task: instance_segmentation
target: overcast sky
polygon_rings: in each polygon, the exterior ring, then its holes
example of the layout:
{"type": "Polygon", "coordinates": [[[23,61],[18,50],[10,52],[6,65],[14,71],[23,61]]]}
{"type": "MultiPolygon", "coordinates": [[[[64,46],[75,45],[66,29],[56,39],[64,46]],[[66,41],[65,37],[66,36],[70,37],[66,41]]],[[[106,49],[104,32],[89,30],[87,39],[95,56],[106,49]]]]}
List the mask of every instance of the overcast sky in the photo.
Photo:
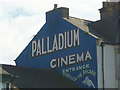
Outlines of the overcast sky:
{"type": "Polygon", "coordinates": [[[46,12],[53,9],[54,5],[54,4],[58,4],[58,7],[68,7],[69,9],[70,16],[76,17],[78,18],[90,20],[95,21],[100,19],[100,15],[98,9],[100,9],[102,6],[102,1],[105,1],[103,0],[0,0],[0,63],[3,64],[8,64],[15,65],[15,63],[14,61],[19,55],[22,51],[27,45],[36,33],[38,32],[45,22],[45,12],[46,12]]]}

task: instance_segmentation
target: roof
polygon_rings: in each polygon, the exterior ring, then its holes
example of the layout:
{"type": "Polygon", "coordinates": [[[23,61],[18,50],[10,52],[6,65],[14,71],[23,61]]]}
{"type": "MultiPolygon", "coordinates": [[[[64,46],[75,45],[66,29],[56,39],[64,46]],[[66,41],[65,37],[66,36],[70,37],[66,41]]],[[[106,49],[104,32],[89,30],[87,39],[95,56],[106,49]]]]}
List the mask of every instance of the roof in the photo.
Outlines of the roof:
{"type": "Polygon", "coordinates": [[[69,17],[69,19],[65,19],[74,25],[80,28],[81,30],[89,32],[89,34],[93,36],[98,39],[102,39],[105,43],[114,44],[120,44],[120,15],[119,17],[117,16],[114,16],[101,20],[95,22],[83,19],[81,19],[73,17],[69,17]]]}
{"type": "Polygon", "coordinates": [[[0,83],[3,82],[12,82],[15,78],[15,77],[2,68],[1,64],[0,66],[0,83]]]}
{"type": "Polygon", "coordinates": [[[84,31],[89,31],[88,27],[88,23],[91,23],[92,21],[87,20],[73,17],[69,16],[69,19],[65,19],[74,25],[78,27],[84,31]]]}
{"type": "Polygon", "coordinates": [[[69,19],[65,18],[63,19],[67,20],[67,21],[81,29],[83,31],[97,39],[98,39],[100,38],[96,36],[90,32],[89,31],[89,26],[88,28],[89,23],[90,23],[94,22],[92,21],[87,20],[74,17],[69,16],[69,19]]]}
{"type": "Polygon", "coordinates": [[[11,74],[17,77],[15,81],[14,80],[14,85],[18,88],[73,88],[78,87],[76,86],[67,79],[60,75],[58,73],[53,70],[42,69],[32,68],[21,67],[8,65],[2,65],[2,68],[11,74]]]}
{"type": "Polygon", "coordinates": [[[2,74],[6,75],[10,75],[8,72],[3,69],[2,68],[1,66],[0,69],[0,74],[4,75],[2,74]]]}
{"type": "Polygon", "coordinates": [[[117,16],[113,16],[115,17],[110,17],[105,19],[90,23],[89,25],[89,29],[91,33],[101,38],[105,43],[116,44],[120,44],[120,15],[119,17],[117,16]]]}

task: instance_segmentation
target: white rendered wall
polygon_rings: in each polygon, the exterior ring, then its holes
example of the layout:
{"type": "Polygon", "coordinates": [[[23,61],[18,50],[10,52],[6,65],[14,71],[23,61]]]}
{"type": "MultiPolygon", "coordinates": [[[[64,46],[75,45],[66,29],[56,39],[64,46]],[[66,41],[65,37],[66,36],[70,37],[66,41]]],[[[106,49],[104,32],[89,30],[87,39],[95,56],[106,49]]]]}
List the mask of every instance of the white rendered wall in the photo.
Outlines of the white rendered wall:
{"type": "Polygon", "coordinates": [[[116,55],[115,50],[115,46],[111,45],[105,45],[104,48],[104,72],[105,84],[105,88],[118,88],[118,80],[116,78],[116,56],[115,58],[116,55]]]}
{"type": "Polygon", "coordinates": [[[103,88],[103,81],[102,68],[102,50],[101,46],[97,46],[97,62],[98,74],[98,88],[103,88]]]}
{"type": "Polygon", "coordinates": [[[120,51],[117,55],[118,67],[118,86],[119,90],[120,90],[120,51]]]}
{"type": "MultiPolygon", "coordinates": [[[[2,89],[2,75],[0,75],[0,90],[2,89]]],[[[1,69],[2,66],[0,64],[0,74],[2,74],[2,67],[1,69]]]]}
{"type": "Polygon", "coordinates": [[[2,90],[2,83],[0,83],[0,90],[2,90]]]}
{"type": "MultiPolygon", "coordinates": [[[[118,48],[118,46],[112,45],[107,45],[107,43],[104,47],[104,88],[118,88],[118,85],[120,89],[120,81],[118,81],[119,74],[119,70],[120,70],[118,67],[120,64],[120,62],[118,66],[118,64],[120,57],[120,50],[118,55],[118,51],[116,51],[118,48]]],[[[98,45],[97,46],[97,60],[98,74],[98,88],[103,88],[103,78],[102,63],[102,47],[98,45]]]]}

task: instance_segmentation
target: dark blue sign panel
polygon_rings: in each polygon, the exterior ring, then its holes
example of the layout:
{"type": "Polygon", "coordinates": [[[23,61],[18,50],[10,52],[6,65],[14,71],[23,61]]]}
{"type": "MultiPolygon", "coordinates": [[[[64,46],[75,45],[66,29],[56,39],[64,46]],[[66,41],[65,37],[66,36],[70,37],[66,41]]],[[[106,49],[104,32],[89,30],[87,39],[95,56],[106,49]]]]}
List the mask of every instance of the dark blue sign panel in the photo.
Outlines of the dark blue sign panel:
{"type": "Polygon", "coordinates": [[[46,18],[47,18],[46,23],[41,29],[38,33],[28,45],[25,49],[19,56],[16,60],[16,64],[17,66],[32,67],[50,69],[54,69],[62,75],[67,78],[79,87],[84,88],[97,88],[97,57],[96,42],[96,38],[90,35],[85,33],[79,28],[75,26],[69,22],[62,18],[62,10],[60,9],[53,12],[48,12],[46,18]]]}

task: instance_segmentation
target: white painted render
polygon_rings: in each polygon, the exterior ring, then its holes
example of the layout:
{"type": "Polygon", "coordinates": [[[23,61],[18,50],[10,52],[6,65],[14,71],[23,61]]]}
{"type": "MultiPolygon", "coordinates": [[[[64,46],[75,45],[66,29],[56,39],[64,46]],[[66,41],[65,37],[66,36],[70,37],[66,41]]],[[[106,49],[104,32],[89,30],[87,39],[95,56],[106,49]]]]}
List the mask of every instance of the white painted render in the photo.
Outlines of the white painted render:
{"type": "MultiPolygon", "coordinates": [[[[120,77],[119,73],[120,67],[120,51],[118,51],[118,45],[113,45],[105,44],[103,49],[104,59],[104,63],[103,61],[104,65],[104,88],[120,88],[119,82],[120,84],[120,78],[117,77],[120,77]]],[[[102,47],[98,45],[97,46],[97,55],[98,71],[98,88],[103,88],[103,73],[102,66],[103,68],[102,59],[102,47]]]]}
{"type": "Polygon", "coordinates": [[[98,74],[98,88],[103,88],[103,78],[102,75],[103,77],[102,72],[102,50],[101,46],[97,46],[97,62],[98,74]]]}
{"type": "Polygon", "coordinates": [[[2,89],[2,83],[0,83],[0,90],[2,89]]]}
{"type": "Polygon", "coordinates": [[[115,46],[111,45],[105,45],[104,48],[104,69],[105,83],[105,88],[118,88],[118,80],[116,76],[116,65],[117,67],[116,62],[117,61],[115,56],[116,56],[115,50],[115,46]]]}

